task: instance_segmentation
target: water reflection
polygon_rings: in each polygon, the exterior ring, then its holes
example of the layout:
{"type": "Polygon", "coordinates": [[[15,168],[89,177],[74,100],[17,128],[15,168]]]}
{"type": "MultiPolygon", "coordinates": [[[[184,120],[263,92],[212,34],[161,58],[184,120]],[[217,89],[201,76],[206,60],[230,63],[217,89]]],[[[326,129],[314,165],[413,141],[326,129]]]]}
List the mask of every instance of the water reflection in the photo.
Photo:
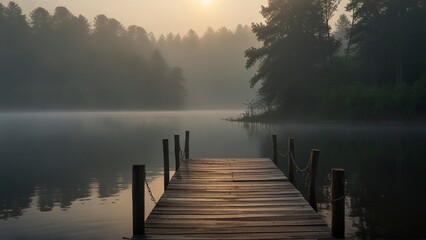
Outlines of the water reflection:
{"type": "Polygon", "coordinates": [[[76,199],[90,197],[91,185],[95,181],[98,185],[98,198],[109,197],[128,187],[130,181],[129,168],[133,163],[144,163],[148,165],[150,170],[155,171],[152,175],[159,175],[158,170],[162,168],[156,158],[158,149],[154,140],[158,134],[168,135],[174,128],[171,120],[170,129],[160,127],[160,133],[154,131],[149,127],[153,125],[141,124],[132,127],[132,116],[128,122],[111,114],[99,114],[90,115],[84,114],[78,115],[62,114],[36,114],[29,117],[24,114],[2,116],[0,124],[0,149],[1,163],[0,172],[2,180],[0,184],[1,194],[0,218],[7,218],[21,216],[24,209],[29,208],[33,196],[38,198],[37,208],[41,211],[51,211],[53,207],[69,208],[76,199]]]}
{"type": "MultiPolygon", "coordinates": [[[[0,239],[26,238],[37,239],[55,238],[59,235],[63,238],[75,238],[76,231],[85,238],[120,238],[124,236],[131,236],[131,221],[129,189],[131,182],[131,164],[146,164],[148,179],[158,200],[162,193],[162,138],[169,138],[171,144],[174,134],[183,134],[188,129],[192,131],[191,152],[192,156],[239,156],[242,148],[249,148],[241,156],[258,156],[257,144],[243,137],[245,131],[220,120],[235,112],[119,112],[79,113],[0,113],[0,220],[0,239]],[[91,227],[95,224],[103,230],[91,227]]],[[[154,206],[147,198],[147,214],[154,206]]],[[[169,168],[174,169],[173,160],[169,168]]]]}
{"type": "MultiPolygon", "coordinates": [[[[321,149],[318,179],[318,201],[321,214],[331,223],[330,214],[330,185],[329,172],[332,167],[346,168],[347,188],[347,231],[349,236],[361,238],[370,237],[395,237],[400,238],[415,237],[419,238],[426,236],[422,218],[426,212],[426,208],[421,204],[426,201],[426,193],[421,189],[426,189],[426,183],[423,178],[426,174],[426,162],[422,160],[426,157],[426,129],[422,127],[399,127],[324,125],[271,125],[268,132],[273,132],[279,135],[278,140],[281,152],[287,151],[287,136],[296,137],[296,160],[303,166],[307,163],[311,147],[321,149]]],[[[263,136],[265,131],[261,130],[261,135],[264,139],[261,145],[262,153],[266,154],[272,151],[270,136],[263,136]]],[[[306,196],[306,190],[303,176],[297,176],[297,185],[306,196]]],[[[287,161],[282,161],[280,166],[284,172],[287,172],[287,161]]],[[[254,133],[252,126],[247,128],[248,132],[254,133]]]]}
{"type": "MultiPolygon", "coordinates": [[[[0,239],[26,238],[43,239],[60,237],[65,239],[86,238],[110,238],[119,239],[124,236],[131,236],[131,164],[147,164],[148,179],[157,199],[162,195],[162,138],[169,138],[172,145],[173,134],[183,134],[185,130],[191,130],[191,157],[270,157],[272,150],[271,134],[277,134],[280,151],[287,151],[287,137],[295,137],[296,159],[302,166],[307,163],[311,148],[321,149],[317,187],[320,213],[330,222],[329,180],[328,175],[331,168],[338,167],[347,169],[347,228],[349,236],[362,238],[371,237],[426,237],[421,218],[426,212],[422,203],[426,201],[426,184],[422,177],[426,175],[426,127],[377,127],[333,125],[285,124],[245,124],[224,122],[220,119],[237,114],[229,112],[101,112],[97,113],[52,113],[0,114],[0,220],[0,239]]],[[[298,187],[306,194],[302,176],[296,176],[298,187]]],[[[279,166],[286,173],[287,163],[282,158],[279,166]]],[[[147,199],[147,214],[154,205],[147,199]]],[[[170,168],[174,170],[172,153],[170,168]]]]}

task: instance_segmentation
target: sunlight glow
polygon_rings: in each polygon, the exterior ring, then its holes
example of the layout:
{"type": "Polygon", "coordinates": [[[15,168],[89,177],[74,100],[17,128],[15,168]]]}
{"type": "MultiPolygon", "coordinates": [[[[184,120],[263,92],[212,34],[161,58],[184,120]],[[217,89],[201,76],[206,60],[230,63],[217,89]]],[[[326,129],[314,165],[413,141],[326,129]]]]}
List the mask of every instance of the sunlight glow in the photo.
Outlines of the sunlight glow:
{"type": "Polygon", "coordinates": [[[203,4],[206,6],[207,6],[211,4],[212,0],[202,0],[203,4]]]}

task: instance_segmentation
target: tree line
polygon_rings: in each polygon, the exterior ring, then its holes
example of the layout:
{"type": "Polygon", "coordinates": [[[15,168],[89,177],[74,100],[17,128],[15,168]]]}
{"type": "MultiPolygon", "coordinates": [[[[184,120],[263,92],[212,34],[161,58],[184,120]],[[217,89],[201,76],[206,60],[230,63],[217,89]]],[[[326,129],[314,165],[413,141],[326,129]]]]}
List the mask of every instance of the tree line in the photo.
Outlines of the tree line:
{"type": "Polygon", "coordinates": [[[258,63],[257,71],[251,79],[251,87],[259,85],[259,97],[250,104],[252,108],[261,109],[266,115],[282,117],[314,118],[361,119],[365,120],[410,119],[426,116],[426,2],[419,0],[408,1],[392,0],[352,0],[345,6],[350,15],[339,15],[334,34],[331,30],[330,21],[340,4],[340,0],[269,0],[267,6],[263,6],[261,12],[265,19],[264,23],[253,24],[252,29],[258,40],[263,43],[261,47],[251,47],[245,51],[247,68],[251,68],[258,63]]]}
{"type": "Polygon", "coordinates": [[[27,18],[16,3],[11,2],[6,6],[0,4],[0,108],[7,109],[144,109],[158,108],[163,109],[179,108],[183,106],[185,94],[183,69],[176,67],[171,67],[161,53],[157,50],[144,28],[132,25],[126,28],[117,20],[103,15],[96,16],[92,25],[83,15],[75,16],[66,7],[57,7],[53,14],[42,8],[35,8],[27,18]]]}
{"type": "Polygon", "coordinates": [[[187,82],[188,95],[187,97],[188,107],[205,109],[212,108],[236,108],[241,109],[244,103],[255,96],[255,91],[249,88],[247,81],[254,72],[252,69],[248,70],[244,69],[244,50],[251,46],[258,46],[259,43],[249,26],[238,25],[235,29],[224,27],[217,29],[208,28],[205,32],[200,34],[193,30],[190,30],[184,35],[170,33],[166,35],[161,35],[155,39],[155,45],[171,63],[181,66],[185,71],[185,75],[187,82]]]}

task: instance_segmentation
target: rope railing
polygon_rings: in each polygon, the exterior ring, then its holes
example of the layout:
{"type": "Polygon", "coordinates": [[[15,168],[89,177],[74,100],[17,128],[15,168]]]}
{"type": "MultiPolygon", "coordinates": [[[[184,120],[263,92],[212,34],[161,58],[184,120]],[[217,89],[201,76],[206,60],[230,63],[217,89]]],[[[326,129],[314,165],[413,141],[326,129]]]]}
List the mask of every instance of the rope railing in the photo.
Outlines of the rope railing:
{"type": "Polygon", "coordinates": [[[320,151],[316,149],[311,149],[311,155],[306,165],[307,166],[301,166],[297,162],[294,156],[294,139],[289,137],[288,141],[288,145],[287,154],[283,154],[278,148],[277,139],[277,135],[272,135],[272,144],[273,152],[272,159],[275,165],[279,165],[278,157],[286,158],[287,156],[288,160],[288,173],[287,178],[290,183],[296,186],[297,181],[295,181],[295,173],[299,174],[305,182],[304,186],[307,191],[307,199],[314,210],[317,211],[317,206],[315,193],[316,185],[316,179],[317,165],[320,151]]]}
{"type": "Polygon", "coordinates": [[[180,166],[189,155],[189,131],[186,131],[185,142],[185,150],[182,150],[180,146],[180,140],[179,135],[174,135],[174,151],[170,151],[169,148],[169,143],[168,139],[163,139],[163,145],[164,175],[164,190],[166,190],[170,180],[169,173],[169,166],[170,154],[174,154],[175,164],[175,171],[177,172],[180,166]]]}
{"type": "Polygon", "coordinates": [[[295,168],[296,172],[299,172],[302,176],[306,178],[305,183],[304,185],[307,190],[309,186],[309,184],[311,177],[307,172],[310,168],[312,164],[312,158],[309,159],[309,161],[305,167],[305,168],[302,169],[296,162],[295,158],[294,160],[294,156],[292,153],[288,153],[287,156],[290,156],[289,160],[290,159],[292,164],[295,168]]]}
{"type": "Polygon", "coordinates": [[[330,199],[331,202],[335,202],[340,201],[345,199],[345,196],[342,196],[342,197],[335,199],[330,199]]]}
{"type": "Polygon", "coordinates": [[[184,151],[180,148],[179,149],[179,153],[180,163],[182,163],[185,159],[185,155],[184,151]]]}
{"type": "Polygon", "coordinates": [[[305,168],[302,169],[296,162],[292,153],[289,156],[289,152],[288,150],[286,154],[284,154],[279,150],[277,150],[278,155],[284,158],[290,156],[291,161],[292,163],[295,167],[297,171],[302,173],[307,171],[311,165],[312,161],[312,159],[310,159],[305,168]]]}
{"type": "MultiPolygon", "coordinates": [[[[329,194],[329,198],[328,198],[330,202],[338,202],[346,199],[346,196],[344,195],[338,198],[334,199],[333,199],[331,194],[329,194]]],[[[329,174],[328,172],[327,179],[330,181],[332,181],[332,172],[330,172],[329,174]]]]}
{"type": "MultiPolygon", "coordinates": [[[[150,196],[151,201],[156,204],[158,203],[149,184],[145,178],[145,184],[147,188],[148,192],[150,196]]],[[[185,159],[185,153],[179,146],[179,153],[178,151],[179,158],[179,162],[182,163],[185,159]]],[[[166,151],[170,156],[170,154],[174,154],[177,152],[173,151],[166,151]]]]}
{"type": "Polygon", "coordinates": [[[289,156],[288,155],[288,150],[286,154],[284,154],[279,150],[277,150],[278,155],[279,155],[284,158],[285,157],[289,156]]]}
{"type": "Polygon", "coordinates": [[[158,203],[154,195],[153,194],[153,193],[146,179],[145,180],[145,184],[149,193],[151,201],[155,204],[156,204],[158,203]]]}
{"type": "Polygon", "coordinates": [[[292,153],[290,153],[290,158],[294,167],[297,168],[295,169],[301,173],[303,173],[307,171],[310,167],[312,162],[312,158],[311,157],[305,168],[302,169],[298,164],[297,166],[297,164],[292,153]]]}
{"type": "Polygon", "coordinates": [[[185,150],[182,150],[181,147],[180,140],[180,136],[178,135],[174,135],[174,151],[175,161],[176,171],[179,169],[180,165],[184,160],[184,159],[188,159],[189,155],[189,131],[186,131],[185,134],[185,144],[184,146],[185,150]]]}
{"type": "MultiPolygon", "coordinates": [[[[185,152],[181,149],[179,149],[179,155],[180,163],[182,163],[185,159],[185,152]]],[[[167,153],[172,154],[174,155],[175,153],[174,151],[170,151],[167,153]]]]}

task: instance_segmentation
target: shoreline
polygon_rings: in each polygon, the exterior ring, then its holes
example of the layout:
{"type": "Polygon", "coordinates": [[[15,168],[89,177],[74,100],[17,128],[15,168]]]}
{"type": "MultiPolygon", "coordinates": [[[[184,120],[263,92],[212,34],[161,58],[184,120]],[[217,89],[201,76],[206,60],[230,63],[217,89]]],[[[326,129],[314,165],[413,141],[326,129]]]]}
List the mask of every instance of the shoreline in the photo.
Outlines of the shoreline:
{"type": "Polygon", "coordinates": [[[245,123],[252,124],[309,124],[332,125],[343,125],[366,126],[398,126],[421,127],[426,127],[426,120],[421,119],[411,120],[343,120],[311,119],[307,118],[302,120],[295,118],[288,118],[266,117],[262,115],[256,115],[248,117],[246,116],[240,117],[229,117],[222,119],[229,122],[245,123]]]}

